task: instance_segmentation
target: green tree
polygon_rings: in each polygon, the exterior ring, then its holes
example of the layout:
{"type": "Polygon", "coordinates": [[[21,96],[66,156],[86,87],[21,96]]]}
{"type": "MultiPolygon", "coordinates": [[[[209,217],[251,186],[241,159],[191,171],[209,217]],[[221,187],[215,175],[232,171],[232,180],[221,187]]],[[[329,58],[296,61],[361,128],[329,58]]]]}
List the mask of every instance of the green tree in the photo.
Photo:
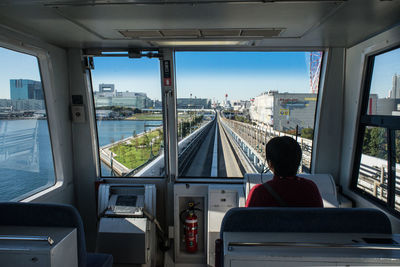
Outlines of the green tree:
{"type": "Polygon", "coordinates": [[[371,155],[370,147],[371,137],[371,128],[366,127],[364,135],[363,146],[362,153],[364,154],[371,155]]]}
{"type": "Polygon", "coordinates": [[[313,128],[305,128],[301,130],[301,137],[307,139],[311,139],[312,141],[313,137],[313,128]]]}
{"type": "MultiPolygon", "coordinates": [[[[370,139],[368,144],[369,154],[369,155],[380,158],[385,159],[387,159],[387,154],[386,133],[386,128],[381,128],[375,127],[370,129],[370,139]]],[[[362,151],[365,153],[367,152],[362,151]]]]}

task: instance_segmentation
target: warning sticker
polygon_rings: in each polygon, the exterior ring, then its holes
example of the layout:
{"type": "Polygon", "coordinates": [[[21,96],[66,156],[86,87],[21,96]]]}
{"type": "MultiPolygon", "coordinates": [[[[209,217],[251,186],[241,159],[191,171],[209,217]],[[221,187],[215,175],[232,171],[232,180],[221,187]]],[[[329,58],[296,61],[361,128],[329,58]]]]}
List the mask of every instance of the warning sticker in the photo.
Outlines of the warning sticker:
{"type": "Polygon", "coordinates": [[[164,60],[163,63],[163,74],[164,82],[164,86],[171,86],[171,76],[170,61],[168,60],[164,60]]]}
{"type": "Polygon", "coordinates": [[[307,101],[315,101],[318,99],[315,97],[305,97],[304,100],[307,101]]]}
{"type": "Polygon", "coordinates": [[[279,114],[283,116],[285,116],[283,115],[289,116],[290,112],[289,109],[280,109],[279,114]]]}

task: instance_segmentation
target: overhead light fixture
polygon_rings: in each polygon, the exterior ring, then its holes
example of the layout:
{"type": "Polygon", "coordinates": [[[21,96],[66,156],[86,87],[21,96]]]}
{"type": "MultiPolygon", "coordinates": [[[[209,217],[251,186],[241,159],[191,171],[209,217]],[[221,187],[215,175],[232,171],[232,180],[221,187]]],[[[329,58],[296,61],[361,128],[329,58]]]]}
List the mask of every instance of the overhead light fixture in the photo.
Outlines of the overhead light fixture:
{"type": "MultiPolygon", "coordinates": [[[[86,6],[109,5],[175,5],[212,4],[249,4],[272,3],[294,3],[298,2],[303,3],[339,3],[346,2],[349,0],[44,0],[40,1],[40,0],[35,1],[29,0],[20,0],[15,2],[21,3],[38,4],[52,7],[71,6],[86,6]]],[[[390,0],[379,0],[382,1],[392,1],[390,0]]],[[[8,1],[9,3],[14,2],[12,1],[8,1]]]]}
{"type": "Polygon", "coordinates": [[[174,41],[170,40],[172,41],[151,41],[152,44],[159,46],[211,46],[240,45],[247,45],[249,41],[244,41],[224,40],[217,40],[213,41],[209,40],[203,40],[183,41],[174,41]]]}
{"type": "Polygon", "coordinates": [[[209,40],[205,38],[217,39],[222,38],[226,38],[222,40],[232,40],[260,38],[277,38],[281,37],[281,33],[287,29],[283,28],[244,28],[240,29],[177,29],[173,30],[169,29],[137,30],[116,30],[126,38],[135,39],[147,39],[156,41],[166,40],[164,41],[180,40],[185,41],[182,39],[194,40],[192,39],[205,40],[209,40]]]}

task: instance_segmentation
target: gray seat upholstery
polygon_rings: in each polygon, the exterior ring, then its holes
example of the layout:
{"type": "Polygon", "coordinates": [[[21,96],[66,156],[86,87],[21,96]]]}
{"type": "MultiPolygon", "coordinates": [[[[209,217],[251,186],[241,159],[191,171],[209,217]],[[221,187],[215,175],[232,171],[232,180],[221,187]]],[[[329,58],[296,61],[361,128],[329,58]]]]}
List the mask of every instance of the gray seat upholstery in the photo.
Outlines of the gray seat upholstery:
{"type": "Polygon", "coordinates": [[[107,254],[87,253],[85,239],[83,223],[78,212],[74,207],[69,205],[53,204],[32,203],[6,202],[0,204],[0,225],[25,226],[72,227],[77,229],[77,238],[78,242],[77,246],[78,252],[78,267],[112,267],[113,260],[112,256],[107,254]]]}
{"type": "Polygon", "coordinates": [[[323,208],[272,208],[233,208],[226,213],[221,225],[221,239],[224,232],[299,232],[322,233],[373,233],[392,234],[391,224],[387,216],[381,211],[374,209],[346,208],[331,209],[323,208]]]}
{"type": "Polygon", "coordinates": [[[369,233],[392,234],[391,224],[387,216],[381,211],[374,209],[346,208],[288,208],[264,207],[262,208],[231,208],[225,215],[221,224],[220,239],[216,241],[216,259],[215,266],[223,266],[223,255],[224,255],[222,238],[225,232],[287,232],[320,233],[369,233]]]}

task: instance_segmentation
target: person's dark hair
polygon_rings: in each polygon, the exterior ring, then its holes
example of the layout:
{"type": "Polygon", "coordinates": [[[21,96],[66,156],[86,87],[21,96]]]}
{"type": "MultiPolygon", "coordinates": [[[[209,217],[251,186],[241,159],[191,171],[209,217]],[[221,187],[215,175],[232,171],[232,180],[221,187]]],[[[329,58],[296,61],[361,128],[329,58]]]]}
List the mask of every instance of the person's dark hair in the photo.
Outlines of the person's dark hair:
{"type": "Polygon", "coordinates": [[[266,148],[266,158],[272,167],[275,175],[285,177],[295,176],[297,172],[302,156],[302,152],[300,146],[297,141],[290,137],[285,136],[281,137],[277,137],[273,138],[267,143],[266,148]]]}

